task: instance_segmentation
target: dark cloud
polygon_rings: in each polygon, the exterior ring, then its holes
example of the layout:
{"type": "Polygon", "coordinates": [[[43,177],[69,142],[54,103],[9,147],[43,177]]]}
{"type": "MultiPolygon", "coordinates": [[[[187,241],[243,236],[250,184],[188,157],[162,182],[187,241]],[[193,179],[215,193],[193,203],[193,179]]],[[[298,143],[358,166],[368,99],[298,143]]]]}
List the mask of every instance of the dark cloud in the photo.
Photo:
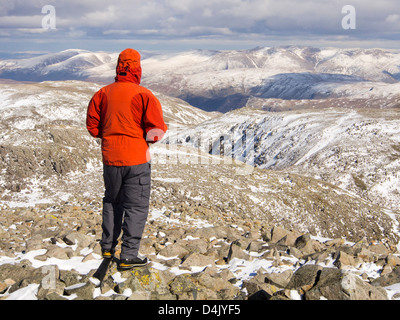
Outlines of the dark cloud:
{"type": "Polygon", "coordinates": [[[66,1],[3,0],[0,4],[0,41],[3,45],[8,43],[21,46],[25,44],[29,51],[38,40],[42,46],[60,46],[69,47],[81,44],[88,46],[111,46],[124,41],[129,41],[151,46],[170,49],[174,46],[206,47],[213,47],[218,44],[221,48],[235,46],[263,45],[267,42],[286,44],[299,44],[311,42],[315,45],[338,44],[353,46],[362,43],[381,46],[390,40],[395,41],[400,39],[400,8],[395,0],[355,0],[351,1],[356,11],[356,30],[346,30],[342,29],[342,20],[345,16],[341,10],[349,2],[342,0],[309,0],[305,1],[285,0],[214,0],[206,1],[192,0],[136,1],[74,0],[66,1]],[[40,30],[43,17],[41,10],[44,5],[53,5],[56,10],[57,30],[48,32],[40,30]]]}

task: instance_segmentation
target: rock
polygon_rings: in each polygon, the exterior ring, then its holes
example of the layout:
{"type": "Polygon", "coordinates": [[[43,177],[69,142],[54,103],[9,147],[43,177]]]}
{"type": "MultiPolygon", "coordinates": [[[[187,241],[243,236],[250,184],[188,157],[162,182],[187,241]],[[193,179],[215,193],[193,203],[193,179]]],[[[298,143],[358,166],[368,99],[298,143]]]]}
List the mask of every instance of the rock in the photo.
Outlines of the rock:
{"type": "Polygon", "coordinates": [[[229,270],[226,272],[217,273],[217,268],[213,267],[208,267],[203,271],[194,276],[198,283],[199,284],[198,289],[203,293],[207,295],[207,299],[213,298],[216,299],[232,300],[233,298],[237,296],[240,290],[229,282],[230,277],[229,270]]]}
{"type": "Polygon", "coordinates": [[[229,281],[235,278],[235,275],[228,269],[223,269],[223,270],[219,272],[217,276],[218,276],[227,281],[229,281]]]}
{"type": "Polygon", "coordinates": [[[247,247],[246,250],[250,252],[259,252],[265,249],[264,246],[266,243],[264,241],[260,241],[256,240],[255,241],[251,241],[247,247]]]}
{"type": "MultiPolygon", "coordinates": [[[[214,291],[218,291],[224,289],[227,285],[227,281],[224,281],[222,278],[214,277],[209,274],[202,272],[198,278],[197,279],[199,284],[214,291]]],[[[231,285],[229,282],[228,284],[231,285]]]]}
{"type": "Polygon", "coordinates": [[[76,244],[79,246],[77,247],[83,248],[87,247],[91,244],[94,239],[92,237],[76,231],[74,232],[68,233],[68,234],[64,236],[63,240],[66,244],[70,245],[74,245],[76,244]]]}
{"type": "Polygon", "coordinates": [[[268,300],[273,300],[271,301],[278,300],[285,301],[292,300],[291,295],[291,291],[286,289],[285,289],[283,290],[282,290],[275,292],[271,298],[268,300]]]}
{"type": "Polygon", "coordinates": [[[367,283],[354,274],[349,273],[344,276],[341,282],[342,290],[348,295],[350,300],[387,300],[388,298],[385,290],[371,285],[367,283]]]}
{"type": "Polygon", "coordinates": [[[324,245],[328,247],[338,247],[344,244],[345,240],[342,238],[337,238],[335,239],[329,240],[324,242],[324,245]]]}
{"type": "MultiPolygon", "coordinates": [[[[72,251],[66,249],[71,249],[69,248],[63,248],[56,245],[52,245],[48,250],[43,256],[47,258],[56,258],[58,259],[65,260],[69,259],[72,255],[72,251]]],[[[39,260],[41,256],[34,257],[39,260]]]]}
{"type": "Polygon", "coordinates": [[[384,287],[392,285],[398,283],[400,283],[400,266],[396,266],[390,273],[384,275],[377,278],[378,279],[373,280],[371,284],[375,286],[380,286],[384,287]]]}
{"type": "Polygon", "coordinates": [[[367,249],[378,255],[386,255],[390,252],[389,251],[382,243],[377,243],[379,244],[370,245],[367,249]]]}
{"type": "Polygon", "coordinates": [[[288,250],[288,252],[291,256],[292,255],[297,258],[301,258],[303,256],[303,252],[298,249],[294,247],[290,247],[288,250]]]}
{"type": "Polygon", "coordinates": [[[92,253],[89,253],[89,254],[85,256],[82,260],[82,262],[91,261],[89,260],[94,260],[95,258],[92,253]]]}
{"type": "Polygon", "coordinates": [[[247,260],[249,260],[250,256],[245,252],[244,251],[240,242],[241,241],[235,240],[237,241],[232,242],[230,246],[228,254],[227,259],[228,262],[235,258],[247,260]]]}
{"type": "Polygon", "coordinates": [[[54,279],[54,280],[48,283],[47,281],[42,281],[39,287],[37,295],[38,300],[58,300],[59,298],[62,300],[65,298],[61,297],[64,294],[65,284],[57,279],[54,279]]]}
{"type": "Polygon", "coordinates": [[[215,226],[217,227],[212,227],[200,228],[196,229],[191,235],[194,237],[198,237],[204,239],[212,239],[210,238],[222,239],[227,237],[229,233],[228,227],[224,226],[215,226]]]}
{"type": "Polygon", "coordinates": [[[229,283],[227,283],[225,288],[222,289],[217,292],[217,298],[221,300],[233,300],[237,298],[240,294],[240,289],[237,287],[229,283]]]}
{"type": "Polygon", "coordinates": [[[383,276],[392,272],[392,268],[389,264],[385,264],[382,269],[380,275],[381,276],[383,276]]]}
{"type": "Polygon", "coordinates": [[[279,290],[273,284],[265,282],[265,274],[263,270],[259,269],[254,277],[249,280],[245,280],[242,285],[243,289],[246,289],[248,296],[248,300],[268,300],[279,290]]]}
{"type": "Polygon", "coordinates": [[[31,238],[27,240],[25,244],[26,246],[26,250],[29,251],[37,250],[42,249],[43,245],[43,241],[41,237],[34,237],[36,238],[31,238]]]}
{"type": "Polygon", "coordinates": [[[179,300],[186,299],[194,298],[198,289],[192,276],[188,274],[182,274],[174,278],[170,285],[171,292],[176,295],[177,295],[179,300]]]}
{"type": "Polygon", "coordinates": [[[305,293],[305,300],[319,300],[323,299],[334,300],[349,300],[349,296],[342,290],[341,283],[343,276],[342,271],[338,269],[334,268],[323,268],[320,272],[318,281],[315,286],[305,293]]]}
{"type": "Polygon", "coordinates": [[[47,274],[46,266],[38,268],[33,268],[30,264],[24,264],[20,265],[12,266],[12,270],[10,270],[13,276],[12,279],[16,282],[9,288],[9,294],[17,290],[25,287],[31,284],[40,284],[42,280],[47,274]]]}
{"type": "Polygon", "coordinates": [[[10,238],[12,237],[11,233],[4,230],[0,230],[0,239],[1,239],[5,240],[10,238]]]}
{"type": "Polygon", "coordinates": [[[297,270],[296,271],[291,278],[286,288],[289,289],[294,289],[299,290],[303,292],[306,292],[312,288],[315,284],[318,276],[323,267],[317,265],[313,265],[304,265],[297,270]]]}
{"type": "Polygon", "coordinates": [[[388,300],[387,295],[384,289],[379,287],[375,287],[364,281],[356,275],[351,273],[345,273],[339,269],[329,268],[323,268],[320,273],[319,278],[314,287],[305,293],[305,298],[308,300],[318,300],[322,299],[335,300],[388,300]]]}
{"type": "Polygon", "coordinates": [[[297,238],[295,242],[295,247],[300,250],[303,254],[304,255],[309,255],[317,251],[316,244],[317,243],[313,240],[312,240],[310,235],[308,234],[304,235],[303,235],[297,238]]]}
{"type": "Polygon", "coordinates": [[[171,242],[173,242],[177,240],[182,238],[185,233],[185,229],[183,228],[175,228],[177,227],[164,231],[167,233],[168,240],[171,242]]]}
{"type": "Polygon", "coordinates": [[[214,265],[215,263],[213,258],[196,252],[189,254],[185,259],[181,265],[184,268],[189,268],[195,266],[202,267],[210,265],[214,265]]]}
{"type": "Polygon", "coordinates": [[[146,266],[139,268],[135,268],[129,271],[124,271],[121,277],[128,278],[123,282],[119,283],[115,288],[116,292],[122,294],[126,289],[130,289],[132,293],[139,292],[142,297],[147,297],[155,294],[160,296],[169,294],[168,284],[167,283],[168,279],[164,273],[158,270],[146,266]]]}
{"type": "Polygon", "coordinates": [[[393,268],[397,266],[400,266],[400,257],[396,256],[392,254],[389,254],[386,259],[386,263],[393,268]]]}
{"type": "Polygon", "coordinates": [[[218,241],[220,242],[215,243],[213,248],[217,253],[220,258],[227,258],[230,249],[230,245],[224,242],[218,241]]]}
{"type": "Polygon", "coordinates": [[[293,271],[289,269],[289,270],[284,271],[279,273],[266,273],[265,276],[265,282],[281,288],[286,288],[290,281],[293,275],[293,271]]]}
{"type": "Polygon", "coordinates": [[[0,282],[0,294],[4,294],[8,289],[10,287],[14,284],[15,284],[15,281],[12,279],[6,279],[2,282],[0,282]]]}
{"type": "Polygon", "coordinates": [[[136,291],[132,293],[127,300],[151,300],[151,292],[147,291],[136,291]]]}
{"type": "MultiPolygon", "coordinates": [[[[140,253],[142,253],[144,255],[149,255],[156,254],[156,250],[154,246],[154,240],[150,238],[144,238],[141,240],[140,253]]],[[[99,252],[101,252],[101,248],[99,244],[99,252]]]]}
{"type": "Polygon", "coordinates": [[[163,248],[159,253],[161,255],[167,257],[173,257],[177,256],[181,259],[189,253],[189,252],[187,249],[180,245],[176,243],[173,243],[163,248]]]}
{"type": "MultiPolygon", "coordinates": [[[[58,294],[55,292],[51,292],[47,294],[41,299],[46,300],[55,300],[53,301],[62,300],[68,300],[68,298],[64,297],[63,296],[58,294]]],[[[40,299],[39,295],[38,298],[40,299]]]]}
{"type": "Polygon", "coordinates": [[[77,271],[73,270],[67,271],[69,270],[59,270],[59,278],[65,285],[67,287],[71,286],[75,284],[79,283],[81,276],[77,271]]]}
{"type": "MultiPolygon", "coordinates": [[[[364,239],[350,247],[341,237],[321,243],[307,234],[249,220],[245,217],[232,216],[222,211],[223,221],[219,220],[218,212],[186,204],[187,200],[179,199],[183,211],[175,210],[174,203],[159,203],[160,207],[172,207],[165,215],[177,212],[181,213],[182,223],[175,225],[171,215],[171,222],[165,223],[163,219],[153,219],[147,226],[141,244],[141,248],[157,268],[161,265],[161,269],[173,267],[182,271],[190,270],[196,273],[176,275],[167,269],[163,271],[147,266],[126,271],[118,271],[116,263],[112,261],[107,274],[101,285],[92,282],[95,269],[85,276],[74,270],[57,270],[51,287],[47,286],[49,280],[48,267],[34,268],[29,260],[15,260],[15,253],[19,250],[25,254],[32,250],[45,249],[44,254],[35,256],[36,261],[54,258],[66,261],[72,257],[85,255],[82,262],[98,259],[97,254],[101,253],[99,242],[101,235],[101,199],[94,205],[72,203],[51,207],[45,205],[31,209],[5,210],[0,217],[0,230],[7,227],[8,239],[0,239],[0,256],[6,261],[10,259],[15,264],[0,264],[0,294],[5,296],[30,284],[38,284],[37,299],[42,300],[66,300],[65,295],[77,295],[76,299],[92,300],[95,292],[97,300],[159,300],[208,299],[219,300],[250,299],[287,300],[292,298],[294,292],[308,300],[386,299],[385,286],[400,282],[400,256],[382,244],[371,245],[364,239]],[[267,259],[272,268],[284,267],[282,272],[268,272],[261,268],[244,281],[226,267],[237,266],[231,262],[236,258],[245,265],[255,259],[267,259]],[[356,273],[356,266],[362,262],[374,263],[381,268],[381,277],[372,280],[368,273],[351,278],[345,275],[356,273]],[[212,227],[196,228],[190,223],[189,217],[206,220],[215,224],[221,223],[226,224],[212,227]],[[333,257],[335,268],[323,268],[324,263],[331,265],[333,257]],[[58,245],[64,240],[69,246],[64,248],[58,245]],[[119,272],[121,277],[112,276],[119,272]],[[108,295],[113,289],[116,294],[108,295]],[[120,283],[117,278],[125,278],[120,283]],[[81,251],[84,247],[94,251],[89,250],[81,251]],[[33,232],[30,239],[30,228],[33,232]]],[[[116,258],[121,252],[117,249],[116,258]]]]}
{"type": "Polygon", "coordinates": [[[336,261],[335,259],[334,265],[338,267],[340,269],[345,269],[349,267],[353,267],[355,266],[355,262],[354,258],[343,251],[339,251],[336,256],[337,256],[336,261]]]}
{"type": "Polygon", "coordinates": [[[208,244],[206,240],[202,239],[196,239],[192,240],[181,240],[176,243],[180,245],[190,252],[195,252],[199,253],[204,254],[206,253],[208,248],[208,244]]]}
{"type": "Polygon", "coordinates": [[[331,252],[327,250],[326,251],[318,252],[313,254],[312,256],[312,260],[314,260],[316,264],[323,264],[323,263],[327,264],[330,262],[331,252]]]}
{"type": "Polygon", "coordinates": [[[361,258],[364,262],[373,262],[374,260],[374,253],[366,248],[362,247],[358,253],[357,252],[357,257],[361,258]]]}
{"type": "Polygon", "coordinates": [[[297,233],[289,231],[280,227],[275,226],[271,231],[271,242],[276,243],[279,241],[283,244],[287,246],[295,246],[296,240],[300,235],[297,233]]]}
{"type": "Polygon", "coordinates": [[[76,294],[77,296],[78,297],[74,300],[93,300],[95,285],[91,282],[89,281],[85,283],[78,283],[71,286],[65,288],[64,291],[65,295],[69,295],[76,294]]]}

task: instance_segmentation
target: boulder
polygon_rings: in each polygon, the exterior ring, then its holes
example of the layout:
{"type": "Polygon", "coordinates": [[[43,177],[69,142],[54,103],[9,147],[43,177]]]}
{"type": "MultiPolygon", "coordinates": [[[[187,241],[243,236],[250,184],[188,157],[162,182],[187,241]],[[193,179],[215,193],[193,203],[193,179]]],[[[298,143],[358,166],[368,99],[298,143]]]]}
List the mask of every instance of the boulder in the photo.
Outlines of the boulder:
{"type": "Polygon", "coordinates": [[[314,286],[316,282],[320,272],[323,268],[322,266],[311,264],[301,266],[299,269],[298,268],[291,278],[286,288],[289,289],[294,289],[298,290],[303,293],[308,291],[314,286]]]}
{"type": "Polygon", "coordinates": [[[243,248],[239,240],[236,240],[231,243],[228,254],[227,259],[228,262],[232,260],[234,258],[249,260],[250,256],[243,250],[246,248],[243,248]]]}
{"type": "Polygon", "coordinates": [[[265,278],[264,282],[268,283],[281,288],[286,288],[290,281],[293,275],[293,271],[289,269],[288,270],[278,273],[265,273],[265,278]]]}
{"type": "Polygon", "coordinates": [[[369,284],[361,279],[356,275],[351,273],[347,273],[343,278],[341,282],[341,286],[343,291],[349,296],[350,300],[388,300],[387,294],[384,289],[379,287],[375,287],[369,284]]]}
{"type": "Polygon", "coordinates": [[[319,274],[319,278],[314,287],[305,293],[305,298],[308,300],[319,300],[323,299],[334,300],[387,300],[388,298],[385,290],[380,287],[375,287],[366,282],[356,275],[352,273],[333,268],[323,268],[319,274]]]}
{"type": "Polygon", "coordinates": [[[371,285],[372,284],[374,286],[380,286],[384,287],[392,285],[398,283],[400,283],[400,266],[395,266],[397,267],[393,268],[391,272],[381,276],[372,281],[371,285]]]}
{"type": "Polygon", "coordinates": [[[94,240],[95,239],[91,236],[87,235],[80,232],[74,231],[64,236],[63,241],[68,245],[73,245],[77,244],[79,248],[84,248],[89,246],[94,240]]]}
{"type": "Polygon", "coordinates": [[[204,267],[210,265],[214,265],[215,263],[213,258],[209,256],[195,252],[189,254],[182,263],[181,266],[184,268],[190,268],[195,266],[200,267],[204,267]]]}

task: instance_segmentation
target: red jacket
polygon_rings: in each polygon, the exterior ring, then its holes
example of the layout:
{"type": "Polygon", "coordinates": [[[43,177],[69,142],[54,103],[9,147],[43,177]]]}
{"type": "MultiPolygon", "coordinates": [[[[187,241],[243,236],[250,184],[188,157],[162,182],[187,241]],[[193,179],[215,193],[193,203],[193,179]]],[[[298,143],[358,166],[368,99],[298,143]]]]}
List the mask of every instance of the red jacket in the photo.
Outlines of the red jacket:
{"type": "Polygon", "coordinates": [[[151,160],[147,144],[156,142],[162,138],[168,129],[163,119],[161,104],[151,91],[139,85],[141,78],[140,54],[132,49],[125,49],[119,56],[116,72],[115,82],[99,90],[93,97],[88,106],[86,123],[88,131],[93,137],[102,139],[102,155],[104,164],[114,166],[131,166],[145,163],[151,160]]]}

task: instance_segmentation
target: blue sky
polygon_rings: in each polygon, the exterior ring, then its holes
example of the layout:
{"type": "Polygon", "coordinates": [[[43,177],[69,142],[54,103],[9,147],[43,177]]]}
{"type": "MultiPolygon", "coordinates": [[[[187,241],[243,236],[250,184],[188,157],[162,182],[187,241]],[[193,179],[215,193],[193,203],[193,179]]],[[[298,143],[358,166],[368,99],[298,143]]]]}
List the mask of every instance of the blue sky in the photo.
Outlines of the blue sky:
{"type": "Polygon", "coordinates": [[[399,48],[400,32],[400,3],[394,0],[307,0],[303,1],[283,0],[166,0],[162,1],[154,0],[141,1],[133,0],[107,1],[103,0],[2,0],[0,4],[0,34],[1,52],[12,54],[19,52],[52,52],[72,48],[116,52],[128,47],[133,47],[139,50],[178,51],[194,49],[249,49],[258,46],[306,45],[321,47],[331,46],[338,47],[364,47],[399,48]],[[349,12],[342,13],[344,5],[351,5],[355,10],[355,29],[343,29],[342,20],[348,18],[349,12]],[[45,5],[53,6],[55,10],[54,20],[49,11],[41,12],[45,5]],[[48,27],[51,21],[55,22],[56,29],[45,29],[42,24],[44,20],[48,27]]]}

